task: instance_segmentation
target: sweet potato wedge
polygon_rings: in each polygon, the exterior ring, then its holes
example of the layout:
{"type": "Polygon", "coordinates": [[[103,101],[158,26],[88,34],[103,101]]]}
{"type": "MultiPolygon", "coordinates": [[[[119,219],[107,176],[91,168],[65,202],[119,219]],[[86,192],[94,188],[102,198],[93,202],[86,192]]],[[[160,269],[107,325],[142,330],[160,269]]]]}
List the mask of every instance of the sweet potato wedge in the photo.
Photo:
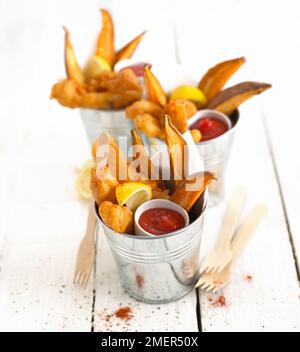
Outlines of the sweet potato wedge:
{"type": "Polygon", "coordinates": [[[238,106],[248,99],[255,95],[259,94],[268,89],[271,88],[271,85],[267,83],[253,82],[243,82],[236,85],[226,89],[218,93],[209,103],[207,108],[217,110],[229,116],[238,108],[238,106]]]}
{"type": "Polygon", "coordinates": [[[175,181],[177,187],[185,178],[184,176],[185,172],[185,168],[188,163],[184,161],[188,158],[188,155],[184,155],[187,153],[187,145],[185,141],[179,132],[176,128],[172,123],[169,116],[165,115],[163,123],[164,128],[165,132],[165,138],[167,146],[169,151],[171,171],[175,181]]]}
{"type": "MultiPolygon", "coordinates": [[[[142,140],[135,129],[131,131],[133,143],[133,161],[138,159],[140,166],[138,171],[145,183],[149,184],[153,190],[161,191],[165,189],[164,184],[160,178],[159,172],[153,164],[149,157],[149,155],[145,148],[142,140]]],[[[129,167],[129,175],[131,171],[129,167]]]]}
{"type": "Polygon", "coordinates": [[[63,27],[63,28],[65,32],[65,65],[67,77],[68,79],[76,81],[79,84],[83,83],[84,79],[83,74],[79,65],[78,64],[72,44],[70,40],[70,36],[69,32],[66,27],[63,27]]]}
{"type": "Polygon", "coordinates": [[[155,76],[151,71],[148,65],[147,66],[146,64],[144,73],[145,83],[146,89],[149,101],[150,101],[162,107],[164,107],[165,106],[167,102],[167,98],[166,94],[157,78],[155,76]]]}
{"type": "Polygon", "coordinates": [[[181,183],[176,189],[172,196],[172,201],[176,203],[182,207],[189,212],[197,201],[201,196],[206,189],[209,184],[215,179],[214,175],[209,172],[204,172],[199,174],[192,180],[186,180],[181,183]],[[195,190],[189,190],[189,186],[190,187],[195,190]]]}
{"type": "Polygon", "coordinates": [[[96,56],[98,56],[104,59],[112,66],[114,62],[115,58],[114,34],[114,26],[112,18],[110,14],[107,10],[103,9],[100,9],[102,16],[102,26],[100,34],[98,38],[96,50],[96,56]]]}
{"type": "Polygon", "coordinates": [[[115,63],[116,63],[122,60],[129,59],[131,58],[146,32],[145,30],[126,45],[117,52],[115,58],[115,63]]]}
{"type": "Polygon", "coordinates": [[[198,84],[198,88],[203,91],[208,100],[210,100],[222,89],[225,84],[234,73],[245,63],[245,57],[241,57],[235,59],[224,61],[209,69],[198,84]]]}
{"type": "Polygon", "coordinates": [[[102,133],[97,139],[94,143],[92,149],[92,153],[96,163],[97,168],[97,172],[101,174],[103,167],[107,166],[110,172],[110,175],[114,178],[120,183],[128,181],[128,161],[124,153],[119,148],[119,147],[113,138],[106,133],[102,133]]]}

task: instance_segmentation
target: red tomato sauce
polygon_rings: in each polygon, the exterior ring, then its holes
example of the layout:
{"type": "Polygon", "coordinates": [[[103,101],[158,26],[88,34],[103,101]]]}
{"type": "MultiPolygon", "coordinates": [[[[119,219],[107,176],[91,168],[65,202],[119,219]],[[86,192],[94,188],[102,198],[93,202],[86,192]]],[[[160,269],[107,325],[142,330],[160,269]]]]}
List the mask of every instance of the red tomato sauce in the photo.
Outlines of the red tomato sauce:
{"type": "Polygon", "coordinates": [[[171,209],[163,208],[154,208],[145,211],[139,218],[139,225],[146,231],[152,234],[157,236],[162,235],[173,232],[185,227],[185,220],[183,216],[179,213],[171,209]]]}
{"type": "Polygon", "coordinates": [[[220,136],[228,131],[229,129],[226,123],[217,118],[209,117],[204,117],[195,122],[190,128],[191,129],[198,129],[201,133],[202,137],[201,141],[204,141],[211,140],[220,136]]]}

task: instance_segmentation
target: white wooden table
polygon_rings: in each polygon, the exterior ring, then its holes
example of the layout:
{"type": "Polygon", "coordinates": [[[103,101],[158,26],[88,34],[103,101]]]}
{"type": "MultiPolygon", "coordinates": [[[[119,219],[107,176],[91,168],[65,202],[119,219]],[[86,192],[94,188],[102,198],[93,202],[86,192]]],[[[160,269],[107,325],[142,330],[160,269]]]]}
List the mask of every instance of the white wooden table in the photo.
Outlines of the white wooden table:
{"type": "MultiPolygon", "coordinates": [[[[300,5],[299,1],[243,1],[239,0],[215,1],[94,1],[22,1],[0,0],[0,119],[0,331],[206,331],[300,331],[299,269],[300,239],[299,200],[300,196],[299,119],[300,5]],[[241,110],[241,122],[236,138],[228,174],[228,193],[240,184],[246,185],[250,193],[247,210],[260,201],[268,204],[268,216],[253,238],[237,264],[232,283],[222,292],[228,301],[228,307],[214,307],[210,301],[213,296],[195,290],[177,302],[164,305],[148,305],[136,302],[125,293],[119,283],[115,265],[104,237],[99,234],[96,272],[87,289],[83,291],[72,285],[75,257],[79,241],[84,232],[87,206],[78,199],[74,185],[77,170],[90,156],[88,143],[78,112],[63,108],[49,99],[50,87],[59,77],[64,77],[62,25],[68,25],[80,62],[84,61],[93,44],[93,38],[100,25],[100,16],[97,10],[100,5],[112,9],[116,25],[118,46],[146,27],[150,30],[137,55],[153,60],[160,58],[179,61],[196,77],[201,77],[208,67],[224,59],[245,55],[249,61],[234,78],[231,83],[243,80],[258,80],[273,83],[272,90],[244,104],[241,110]],[[113,319],[109,325],[102,316],[113,311],[121,305],[131,305],[134,316],[129,325],[113,319]],[[244,279],[249,274],[254,278],[251,283],[244,279]]],[[[208,211],[202,252],[203,256],[213,247],[224,205],[208,211]]]]}

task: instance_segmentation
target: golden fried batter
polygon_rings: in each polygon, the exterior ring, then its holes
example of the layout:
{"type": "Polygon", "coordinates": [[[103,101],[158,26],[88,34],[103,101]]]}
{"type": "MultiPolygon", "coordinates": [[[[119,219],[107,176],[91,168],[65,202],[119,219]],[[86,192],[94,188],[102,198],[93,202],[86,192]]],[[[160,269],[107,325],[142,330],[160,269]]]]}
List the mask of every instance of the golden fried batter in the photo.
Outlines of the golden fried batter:
{"type": "Polygon", "coordinates": [[[134,224],[134,217],[132,212],[125,206],[120,206],[109,201],[105,201],[100,205],[99,209],[99,213],[104,223],[110,228],[116,232],[121,233],[133,234],[134,224]]]}
{"type": "Polygon", "coordinates": [[[164,132],[158,119],[149,114],[143,114],[135,117],[134,121],[137,129],[145,134],[150,137],[164,139],[164,132]]]}
{"type": "Polygon", "coordinates": [[[104,91],[104,87],[96,91],[91,90],[91,86],[80,85],[73,80],[61,80],[52,87],[51,98],[56,99],[61,105],[72,108],[76,108],[79,107],[84,108],[107,109],[115,108],[116,109],[123,108],[140,99],[142,92],[141,87],[136,85],[136,82],[130,82],[129,75],[132,77],[132,74],[118,75],[118,76],[112,80],[105,83],[106,87],[111,90],[104,91]]]}
{"type": "Polygon", "coordinates": [[[119,183],[111,174],[107,166],[101,170],[97,176],[97,168],[91,168],[91,177],[90,186],[94,199],[99,206],[103,201],[107,201],[116,202],[116,197],[115,190],[119,183]]]}
{"type": "Polygon", "coordinates": [[[180,133],[185,133],[188,129],[188,124],[187,120],[191,117],[196,114],[197,110],[196,105],[191,102],[187,100],[179,99],[173,99],[175,100],[171,100],[165,107],[164,110],[164,114],[170,116],[171,121],[173,125],[177,128],[180,133]]]}
{"type": "Polygon", "coordinates": [[[126,116],[130,119],[134,119],[139,115],[146,114],[144,113],[149,114],[158,119],[160,119],[162,115],[162,108],[156,104],[144,99],[139,101],[138,101],[133,104],[125,109],[126,116]]]}

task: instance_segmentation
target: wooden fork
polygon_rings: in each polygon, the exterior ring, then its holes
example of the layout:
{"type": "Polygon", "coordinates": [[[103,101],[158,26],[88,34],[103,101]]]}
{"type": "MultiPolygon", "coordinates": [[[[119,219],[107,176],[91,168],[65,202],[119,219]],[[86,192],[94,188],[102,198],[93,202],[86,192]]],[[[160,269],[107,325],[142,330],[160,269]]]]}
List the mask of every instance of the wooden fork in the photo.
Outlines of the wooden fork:
{"type": "Polygon", "coordinates": [[[231,278],[231,271],[233,266],[252,234],[253,234],[267,212],[267,208],[265,204],[259,204],[254,207],[250,213],[246,218],[242,224],[237,232],[235,237],[232,242],[231,248],[233,255],[231,262],[219,273],[204,273],[201,277],[197,283],[195,287],[201,287],[201,289],[206,289],[207,291],[211,291],[216,292],[225,286],[230,282],[231,278]]]}
{"type": "Polygon", "coordinates": [[[232,258],[232,253],[230,247],[231,240],[238,223],[243,210],[247,195],[246,189],[243,187],[239,187],[234,193],[229,201],[222,225],[220,230],[219,239],[219,243],[216,249],[210,254],[208,256],[203,263],[200,269],[200,273],[207,272],[221,272],[230,261],[232,258]]]}
{"type": "Polygon", "coordinates": [[[95,230],[97,221],[94,212],[94,201],[93,199],[90,201],[89,210],[86,231],[86,233],[81,242],[78,250],[76,266],[74,278],[74,283],[84,288],[86,288],[92,269],[94,265],[96,253],[96,247],[94,239],[95,230]]]}

